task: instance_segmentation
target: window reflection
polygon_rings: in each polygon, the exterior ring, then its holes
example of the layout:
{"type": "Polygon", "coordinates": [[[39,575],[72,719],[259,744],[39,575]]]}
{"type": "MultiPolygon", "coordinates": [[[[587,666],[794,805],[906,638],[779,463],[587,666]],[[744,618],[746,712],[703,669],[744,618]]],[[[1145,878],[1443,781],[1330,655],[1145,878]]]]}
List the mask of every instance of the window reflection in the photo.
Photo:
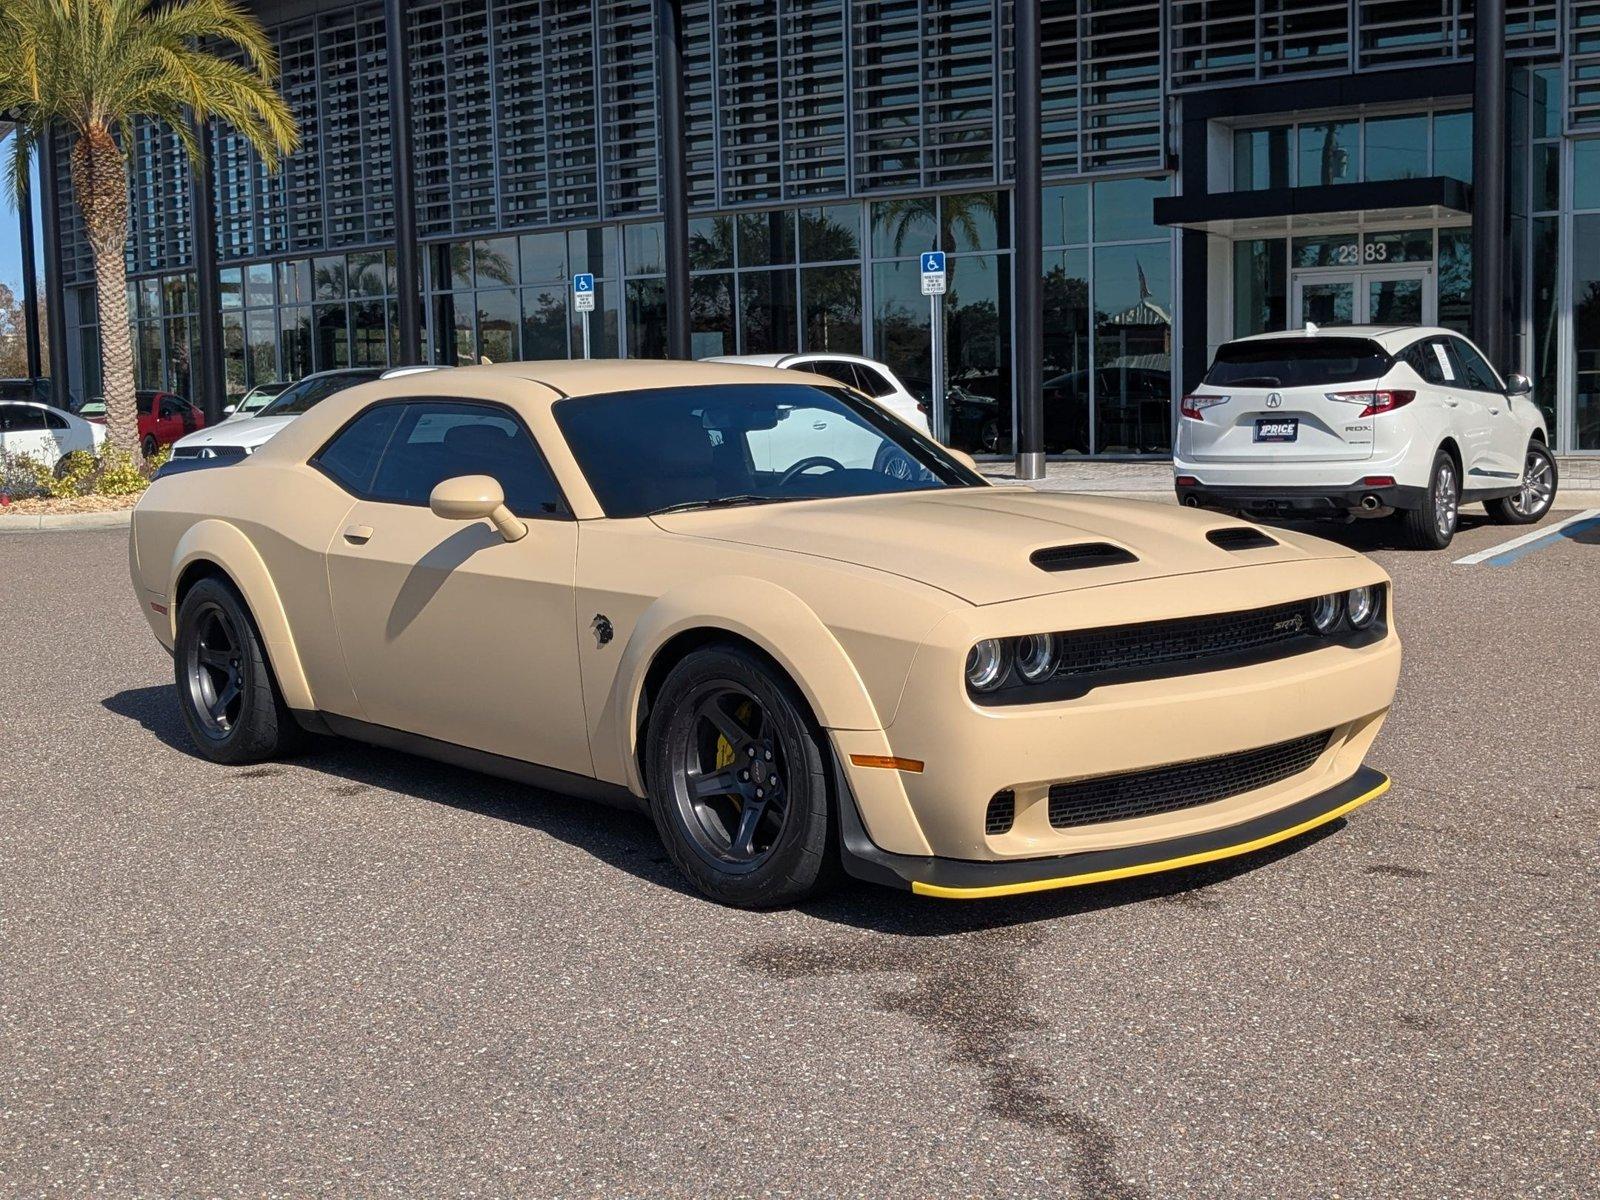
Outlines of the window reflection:
{"type": "Polygon", "coordinates": [[[1090,453],[1090,360],[1088,252],[1085,248],[1046,253],[1043,291],[1045,316],[1043,354],[1044,373],[1043,400],[1045,451],[1052,454],[1090,453]]]}
{"type": "Polygon", "coordinates": [[[1096,406],[1097,450],[1114,453],[1155,453],[1170,450],[1172,344],[1170,250],[1167,245],[1099,247],[1095,252],[1095,353],[1097,373],[1096,406]]]}

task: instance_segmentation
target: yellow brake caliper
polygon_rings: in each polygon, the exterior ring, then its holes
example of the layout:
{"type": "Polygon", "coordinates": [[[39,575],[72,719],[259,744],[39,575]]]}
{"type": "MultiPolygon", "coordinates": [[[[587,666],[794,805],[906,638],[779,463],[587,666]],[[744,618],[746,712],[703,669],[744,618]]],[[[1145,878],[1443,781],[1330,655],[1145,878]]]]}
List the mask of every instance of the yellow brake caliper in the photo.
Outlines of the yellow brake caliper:
{"type": "MultiPolygon", "coordinates": [[[[735,761],[735,751],[725,736],[719,733],[716,745],[716,754],[714,769],[718,771],[733,765],[735,761]]],[[[735,712],[736,718],[742,723],[748,722],[751,705],[749,701],[744,701],[735,712]]],[[[733,797],[736,808],[742,808],[742,801],[737,797],[733,797]]]]}

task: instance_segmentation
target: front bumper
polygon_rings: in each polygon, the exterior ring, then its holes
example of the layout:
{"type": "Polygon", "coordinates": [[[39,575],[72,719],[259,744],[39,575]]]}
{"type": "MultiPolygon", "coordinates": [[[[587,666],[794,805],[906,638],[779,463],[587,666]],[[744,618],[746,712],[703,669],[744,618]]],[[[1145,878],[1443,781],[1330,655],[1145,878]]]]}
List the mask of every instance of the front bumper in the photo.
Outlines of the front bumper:
{"type": "Polygon", "coordinates": [[[1288,840],[1339,818],[1387,791],[1390,781],[1382,773],[1364,766],[1341,783],[1293,803],[1235,824],[1153,842],[1040,858],[1000,861],[975,861],[889,853],[878,848],[869,838],[843,772],[837,775],[844,867],[854,877],[924,895],[953,899],[980,899],[1084,885],[1177,869],[1245,854],[1288,840]]]}
{"type": "Polygon", "coordinates": [[[1364,498],[1375,497],[1379,508],[1412,509],[1422,507],[1426,488],[1401,485],[1383,487],[1341,486],[1248,486],[1199,484],[1174,486],[1179,503],[1201,508],[1266,516],[1331,517],[1361,510],[1364,498]]]}

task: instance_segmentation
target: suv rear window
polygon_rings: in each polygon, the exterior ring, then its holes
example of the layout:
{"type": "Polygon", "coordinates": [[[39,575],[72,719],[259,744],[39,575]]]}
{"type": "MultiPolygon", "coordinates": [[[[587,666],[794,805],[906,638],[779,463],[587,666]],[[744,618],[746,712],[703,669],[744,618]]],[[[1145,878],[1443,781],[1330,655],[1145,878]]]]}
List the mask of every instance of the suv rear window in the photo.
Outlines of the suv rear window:
{"type": "Polygon", "coordinates": [[[1368,339],[1319,336],[1232,343],[1221,346],[1203,383],[1213,386],[1280,388],[1341,384],[1377,379],[1389,370],[1393,360],[1378,344],[1368,339]]]}

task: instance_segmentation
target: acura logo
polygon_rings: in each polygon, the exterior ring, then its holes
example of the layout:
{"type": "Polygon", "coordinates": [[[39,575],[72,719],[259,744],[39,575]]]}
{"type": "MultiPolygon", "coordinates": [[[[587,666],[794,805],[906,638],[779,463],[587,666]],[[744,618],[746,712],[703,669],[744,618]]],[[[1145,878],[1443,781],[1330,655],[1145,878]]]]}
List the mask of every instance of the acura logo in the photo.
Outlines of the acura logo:
{"type": "Polygon", "coordinates": [[[1265,401],[1266,407],[1275,409],[1280,407],[1282,402],[1281,393],[1273,392],[1267,396],[1265,401]]]}

